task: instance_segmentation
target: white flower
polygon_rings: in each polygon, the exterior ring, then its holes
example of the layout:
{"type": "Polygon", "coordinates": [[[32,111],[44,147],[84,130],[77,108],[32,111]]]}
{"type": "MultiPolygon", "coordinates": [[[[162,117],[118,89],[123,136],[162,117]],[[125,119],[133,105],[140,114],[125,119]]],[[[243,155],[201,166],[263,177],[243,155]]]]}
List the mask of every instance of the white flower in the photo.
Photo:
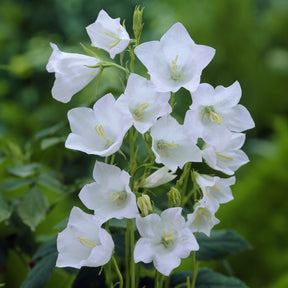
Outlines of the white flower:
{"type": "Polygon", "coordinates": [[[240,149],[243,145],[245,140],[245,134],[241,133],[232,133],[230,138],[223,147],[219,144],[218,146],[206,145],[202,151],[202,155],[206,163],[212,168],[216,170],[221,171],[228,175],[233,175],[236,170],[243,165],[249,162],[247,155],[240,149]]]}
{"type": "Polygon", "coordinates": [[[187,121],[191,121],[192,123],[200,128],[200,137],[209,144],[214,145],[224,145],[231,137],[231,132],[240,132],[255,127],[254,123],[247,109],[238,103],[241,96],[241,89],[240,85],[237,81],[229,87],[218,86],[214,89],[211,85],[204,83],[199,85],[198,89],[193,93],[191,94],[193,102],[189,110],[186,114],[187,121]]]}
{"type": "Polygon", "coordinates": [[[200,78],[202,71],[212,59],[215,53],[214,49],[210,47],[202,45],[196,45],[185,28],[181,23],[176,23],[167,31],[159,41],[153,41],[144,43],[136,47],[134,51],[137,56],[146,67],[151,77],[151,80],[156,86],[159,91],[164,92],[170,91],[175,92],[182,86],[190,91],[195,91],[200,83],[200,78]]]}
{"type": "Polygon", "coordinates": [[[57,240],[58,258],[56,264],[57,267],[69,267],[80,268],[83,266],[95,267],[105,265],[110,260],[114,248],[114,244],[111,235],[104,229],[100,227],[100,223],[95,216],[87,214],[77,207],[73,207],[69,219],[66,229],[59,233],[57,240]]]}
{"type": "Polygon", "coordinates": [[[109,16],[104,10],[101,10],[98,15],[96,21],[92,24],[86,27],[87,32],[92,42],[91,46],[97,47],[103,49],[109,53],[112,60],[116,54],[120,53],[125,50],[128,45],[130,41],[129,35],[125,29],[120,23],[120,18],[114,19],[109,16]]]}
{"type": "Polygon", "coordinates": [[[210,232],[213,227],[220,222],[215,216],[215,207],[211,206],[210,203],[203,199],[199,201],[192,214],[188,214],[187,217],[187,224],[186,222],[187,227],[192,231],[190,232],[202,232],[208,236],[210,236],[210,232]]]}
{"type": "Polygon", "coordinates": [[[167,209],[161,213],[161,216],[155,214],[151,214],[143,218],[139,216],[136,219],[136,224],[141,237],[136,244],[134,252],[134,259],[136,263],[141,261],[145,263],[153,262],[154,265],[157,270],[164,275],[168,276],[172,270],[180,265],[181,259],[189,256],[191,251],[195,251],[199,249],[198,243],[190,229],[186,227],[184,218],[181,214],[182,208],[178,207],[167,209]]]}
{"type": "Polygon", "coordinates": [[[167,167],[163,166],[155,172],[153,173],[145,179],[143,184],[142,187],[147,188],[151,188],[156,187],[169,182],[176,178],[178,176],[174,174],[174,172],[169,171],[169,169],[167,167]]]}
{"type": "Polygon", "coordinates": [[[57,45],[50,43],[50,44],[53,49],[53,51],[46,68],[48,72],[55,72],[55,76],[56,78],[52,90],[52,97],[61,102],[66,103],[70,101],[72,96],[78,92],[86,86],[90,82],[96,77],[100,70],[97,68],[90,68],[86,66],[94,66],[99,63],[99,59],[92,57],[80,54],[70,53],[63,52],[58,49],[57,45]]]}
{"type": "Polygon", "coordinates": [[[226,203],[234,199],[233,198],[232,192],[230,186],[235,184],[235,177],[226,178],[226,179],[218,177],[212,177],[208,175],[201,175],[195,172],[194,172],[196,175],[195,179],[197,183],[200,187],[202,191],[203,195],[203,199],[207,200],[206,201],[211,203],[211,205],[215,207],[215,210],[217,210],[219,206],[219,204],[226,203]]]}
{"type": "Polygon", "coordinates": [[[174,118],[169,115],[163,117],[159,119],[151,129],[152,143],[152,149],[156,157],[155,161],[158,163],[162,163],[171,170],[174,171],[178,168],[176,167],[182,168],[186,162],[192,161],[197,162],[202,162],[201,150],[195,144],[197,140],[185,133],[184,126],[179,124],[174,118]]]}
{"type": "Polygon", "coordinates": [[[121,112],[112,94],[111,93],[105,95],[95,103],[93,109],[84,107],[76,108],[73,109],[68,112],[68,117],[72,133],[70,133],[66,141],[65,146],[68,148],[85,152],[85,153],[103,156],[108,156],[118,151],[122,143],[125,134],[132,124],[130,120],[121,112]]]}
{"type": "Polygon", "coordinates": [[[170,113],[172,109],[168,102],[170,97],[170,92],[162,93],[156,91],[153,84],[147,79],[136,74],[132,73],[129,77],[126,88],[125,93],[119,97],[117,101],[118,101],[122,108],[122,110],[126,115],[130,117],[133,122],[136,129],[142,134],[146,132],[156,121],[159,117],[170,113]]]}
{"type": "Polygon", "coordinates": [[[79,197],[86,207],[94,211],[95,215],[100,222],[103,223],[112,218],[122,219],[123,218],[135,218],[138,213],[135,196],[131,191],[129,185],[130,175],[125,171],[115,166],[96,161],[93,173],[93,176],[96,182],[84,186],[80,192],[79,197]]]}

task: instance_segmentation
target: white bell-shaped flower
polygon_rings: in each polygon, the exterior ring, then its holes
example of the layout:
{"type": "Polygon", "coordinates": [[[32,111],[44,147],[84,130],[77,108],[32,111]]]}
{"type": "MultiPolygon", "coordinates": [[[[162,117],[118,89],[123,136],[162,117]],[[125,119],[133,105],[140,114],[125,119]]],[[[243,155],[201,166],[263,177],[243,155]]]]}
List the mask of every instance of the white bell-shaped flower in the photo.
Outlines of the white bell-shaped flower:
{"type": "Polygon", "coordinates": [[[184,126],[179,124],[176,119],[169,115],[160,118],[151,128],[152,144],[152,149],[156,157],[155,161],[158,163],[162,163],[171,170],[174,171],[178,168],[176,167],[182,168],[186,162],[192,161],[193,162],[201,162],[202,160],[201,151],[196,144],[197,139],[194,138],[186,133],[185,132],[184,126]]]}
{"type": "Polygon", "coordinates": [[[173,173],[175,172],[169,172],[169,168],[168,168],[164,166],[162,167],[150,175],[146,178],[145,179],[143,184],[142,187],[147,188],[151,188],[156,187],[162,185],[171,181],[177,177],[178,176],[173,173]]]}
{"type": "Polygon", "coordinates": [[[210,203],[203,199],[201,199],[196,205],[195,209],[192,214],[188,214],[187,217],[187,222],[186,224],[189,229],[194,233],[195,232],[201,232],[207,235],[208,236],[210,236],[211,229],[217,224],[221,221],[215,217],[215,211],[216,213],[215,207],[210,204],[210,203]]]}
{"type": "Polygon", "coordinates": [[[190,229],[186,227],[184,218],[181,214],[183,208],[177,207],[173,208],[170,208],[163,211],[160,216],[156,214],[151,214],[145,217],[138,216],[136,219],[136,225],[141,237],[137,242],[134,251],[134,259],[136,263],[141,261],[145,263],[149,263],[153,261],[155,268],[163,275],[168,276],[174,268],[178,267],[181,262],[181,258],[185,258],[189,256],[191,251],[195,251],[199,249],[198,243],[190,229]]]}
{"type": "Polygon", "coordinates": [[[213,145],[220,145],[224,146],[231,136],[231,132],[241,132],[254,127],[255,126],[254,122],[246,108],[238,103],[241,97],[241,88],[239,82],[236,81],[235,83],[228,87],[218,86],[214,89],[211,85],[204,83],[199,85],[198,89],[193,93],[191,94],[193,102],[189,110],[186,114],[187,121],[189,121],[200,128],[200,137],[207,143],[213,145]]]}
{"type": "Polygon", "coordinates": [[[233,198],[232,192],[230,186],[235,184],[235,178],[234,176],[229,178],[221,178],[216,176],[212,177],[208,175],[198,174],[199,173],[194,172],[196,175],[195,179],[197,183],[200,187],[202,191],[203,195],[203,199],[207,200],[206,201],[211,203],[211,205],[215,207],[215,210],[217,210],[219,206],[219,204],[226,203],[234,199],[233,198]]]}
{"type": "Polygon", "coordinates": [[[138,213],[135,194],[131,192],[129,185],[130,175],[125,171],[115,166],[96,161],[93,173],[93,175],[95,182],[84,186],[80,192],[79,197],[86,207],[94,211],[95,215],[100,222],[103,223],[112,218],[122,219],[123,218],[135,218],[138,213]]]}
{"type": "Polygon", "coordinates": [[[133,122],[136,129],[142,134],[146,132],[156,121],[159,117],[170,113],[172,109],[168,102],[170,97],[170,92],[161,93],[156,91],[154,85],[147,79],[136,74],[130,74],[124,94],[119,97],[117,101],[121,107],[122,112],[129,116],[133,122]]]}
{"type": "Polygon", "coordinates": [[[58,235],[57,242],[57,249],[59,253],[56,264],[57,267],[69,267],[80,268],[83,266],[95,267],[105,265],[111,258],[114,247],[114,243],[110,234],[105,229],[101,228],[101,224],[95,216],[87,214],[77,207],[73,207],[69,219],[67,227],[58,235]]]}
{"type": "Polygon", "coordinates": [[[112,94],[111,93],[105,95],[94,104],[93,109],[84,107],[76,108],[73,109],[68,112],[68,117],[72,133],[69,134],[65,144],[66,147],[72,149],[82,151],[88,154],[92,154],[102,156],[108,156],[118,151],[122,143],[125,134],[132,124],[131,120],[123,114],[112,94]]]}
{"type": "Polygon", "coordinates": [[[112,19],[103,9],[99,13],[97,18],[95,22],[86,27],[87,32],[92,42],[91,46],[97,47],[109,52],[111,58],[113,59],[116,54],[120,53],[125,50],[128,45],[130,41],[129,35],[125,29],[120,23],[120,18],[112,19]]]}
{"type": "Polygon", "coordinates": [[[195,91],[200,83],[200,78],[202,71],[209,63],[212,59],[215,53],[214,49],[210,47],[202,45],[198,45],[194,43],[184,26],[180,23],[176,23],[167,31],[159,41],[154,41],[146,42],[136,47],[134,51],[137,56],[146,67],[151,77],[151,80],[155,85],[159,91],[164,92],[170,91],[175,92],[183,87],[191,91],[195,91]]]}
{"type": "Polygon", "coordinates": [[[210,167],[214,169],[222,172],[228,175],[233,175],[236,170],[243,165],[249,162],[247,155],[240,149],[243,145],[245,141],[245,134],[241,133],[231,133],[231,137],[224,147],[220,144],[214,146],[212,145],[205,145],[203,150],[202,155],[205,161],[210,167]]]}
{"type": "Polygon", "coordinates": [[[50,43],[50,44],[53,49],[53,51],[46,68],[49,73],[55,72],[55,76],[56,78],[52,90],[52,97],[61,102],[66,103],[70,101],[73,95],[77,93],[96,77],[100,70],[99,68],[90,68],[87,66],[94,66],[99,63],[99,59],[92,57],[80,54],[63,52],[58,49],[57,45],[50,43]]]}

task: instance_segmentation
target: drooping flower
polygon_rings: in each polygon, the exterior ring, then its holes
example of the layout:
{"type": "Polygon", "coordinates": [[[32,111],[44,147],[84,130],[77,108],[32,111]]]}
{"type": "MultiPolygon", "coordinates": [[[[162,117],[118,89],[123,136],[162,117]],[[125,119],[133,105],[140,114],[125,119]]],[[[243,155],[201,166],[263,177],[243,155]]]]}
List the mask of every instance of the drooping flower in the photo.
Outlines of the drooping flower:
{"type": "Polygon", "coordinates": [[[129,185],[130,176],[126,171],[122,170],[116,166],[107,164],[97,161],[96,161],[93,173],[93,176],[96,182],[84,186],[80,192],[79,197],[86,207],[94,211],[95,215],[100,222],[103,223],[112,218],[122,219],[123,218],[135,218],[138,213],[135,194],[131,192],[129,185]]]}
{"type": "Polygon", "coordinates": [[[68,112],[68,117],[72,133],[69,134],[65,144],[66,147],[72,149],[82,151],[88,154],[92,154],[102,156],[108,156],[118,151],[122,143],[124,135],[131,126],[132,122],[122,112],[112,94],[110,93],[104,96],[95,103],[93,109],[84,107],[76,108],[73,109],[68,112]]]}
{"type": "Polygon", "coordinates": [[[167,93],[157,92],[155,89],[154,85],[147,79],[136,74],[132,73],[129,77],[125,91],[118,99],[119,104],[122,108],[122,110],[133,122],[136,129],[142,134],[146,132],[156,121],[159,117],[170,113],[172,109],[168,102],[170,97],[170,93],[166,92],[167,93]]]}
{"type": "Polygon", "coordinates": [[[219,144],[214,146],[212,145],[205,145],[203,150],[202,155],[205,161],[210,167],[214,169],[222,172],[228,175],[233,175],[236,170],[243,165],[249,162],[247,155],[240,149],[243,145],[245,141],[245,134],[241,133],[231,133],[231,138],[227,141],[225,145],[219,144]]]}
{"type": "Polygon", "coordinates": [[[91,46],[97,47],[103,49],[109,53],[112,60],[116,54],[120,53],[125,50],[128,45],[130,41],[129,35],[125,29],[120,23],[120,18],[112,19],[103,9],[99,13],[97,18],[95,22],[86,27],[87,32],[92,42],[91,46]]]}
{"type": "Polygon", "coordinates": [[[153,125],[151,129],[152,143],[152,149],[156,157],[155,161],[158,163],[162,163],[171,170],[174,171],[178,168],[176,167],[182,168],[186,162],[192,161],[197,162],[202,162],[201,150],[195,144],[197,140],[190,135],[186,134],[184,130],[184,126],[179,124],[172,116],[168,115],[161,118],[153,125]]]}
{"type": "Polygon", "coordinates": [[[176,92],[181,86],[191,91],[195,91],[200,83],[200,78],[202,71],[212,59],[215,53],[214,49],[210,47],[202,45],[198,45],[194,43],[184,26],[180,23],[176,23],[167,31],[159,41],[152,41],[144,43],[136,47],[134,51],[137,56],[146,67],[151,77],[151,81],[156,85],[158,91],[165,92],[169,91],[176,92]]]}
{"type": "Polygon", "coordinates": [[[156,214],[151,214],[145,217],[138,216],[136,219],[136,225],[141,236],[141,237],[137,242],[134,251],[134,259],[136,263],[141,261],[145,263],[149,263],[153,261],[155,268],[164,275],[168,276],[172,270],[180,265],[181,259],[189,256],[191,251],[195,251],[199,249],[198,244],[192,232],[186,226],[184,217],[181,216],[182,208],[178,207],[170,208],[163,211],[160,216],[156,214]]]}
{"type": "Polygon", "coordinates": [[[199,174],[195,172],[194,172],[196,175],[195,179],[197,183],[200,187],[202,191],[203,195],[203,198],[213,206],[215,207],[215,210],[217,210],[219,206],[219,204],[226,203],[234,199],[233,198],[232,192],[230,186],[235,184],[235,177],[225,178],[226,179],[215,176],[217,177],[212,177],[208,175],[199,174]]]}
{"type": "Polygon", "coordinates": [[[99,68],[90,68],[87,66],[94,66],[99,63],[99,59],[92,57],[80,54],[63,52],[58,49],[57,45],[50,43],[53,50],[52,54],[46,67],[47,71],[51,73],[55,72],[55,76],[56,78],[52,90],[52,97],[61,102],[66,103],[70,101],[73,95],[80,91],[82,89],[90,82],[95,78],[100,71],[99,68]]]}
{"type": "Polygon", "coordinates": [[[73,207],[69,219],[67,227],[58,235],[57,242],[57,249],[59,253],[56,264],[57,267],[68,267],[81,268],[82,266],[95,267],[105,265],[111,258],[114,247],[114,243],[110,234],[106,230],[101,227],[97,217],[87,214],[77,207],[73,207]]]}
{"type": "Polygon", "coordinates": [[[215,217],[215,213],[216,211],[214,206],[213,206],[208,202],[204,199],[201,199],[196,205],[195,209],[192,214],[188,214],[187,217],[187,222],[186,224],[189,229],[194,233],[195,232],[201,232],[207,235],[208,236],[210,236],[211,229],[217,224],[221,221],[215,217]]]}
{"type": "Polygon", "coordinates": [[[191,94],[193,102],[189,110],[186,114],[187,121],[189,121],[200,128],[200,137],[209,144],[214,145],[225,145],[231,136],[231,132],[240,132],[254,127],[255,126],[254,122],[246,108],[238,103],[241,96],[241,89],[240,85],[237,81],[229,87],[218,86],[214,89],[211,85],[204,83],[199,85],[198,89],[193,93],[191,94]]]}
{"type": "Polygon", "coordinates": [[[171,170],[169,173],[169,169],[167,167],[163,166],[155,172],[150,175],[145,179],[143,184],[142,187],[147,188],[151,188],[156,187],[162,185],[171,181],[177,177],[171,170]]]}

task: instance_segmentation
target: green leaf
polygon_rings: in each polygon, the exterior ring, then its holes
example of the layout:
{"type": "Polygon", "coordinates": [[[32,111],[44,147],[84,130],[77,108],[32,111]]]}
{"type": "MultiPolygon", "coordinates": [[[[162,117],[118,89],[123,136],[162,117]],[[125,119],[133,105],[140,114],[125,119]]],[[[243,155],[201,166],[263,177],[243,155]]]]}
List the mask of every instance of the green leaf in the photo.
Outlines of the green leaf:
{"type": "Polygon", "coordinates": [[[19,204],[18,205],[18,211],[19,215],[23,222],[27,225],[34,231],[37,225],[44,219],[46,215],[46,211],[48,210],[49,204],[47,200],[40,189],[33,187],[33,188],[27,191],[23,196],[19,204]]]}
{"type": "Polygon", "coordinates": [[[48,241],[36,251],[32,258],[33,261],[37,261],[37,260],[46,256],[50,254],[57,253],[56,242],[56,237],[55,239],[48,241]]]}
{"type": "Polygon", "coordinates": [[[244,283],[238,279],[233,277],[229,277],[219,273],[213,271],[209,269],[203,268],[204,269],[199,269],[198,272],[196,280],[196,287],[194,288],[208,288],[206,287],[213,288],[248,288],[245,283],[244,283]]]}
{"type": "Polygon", "coordinates": [[[53,271],[55,266],[57,257],[57,253],[53,253],[41,259],[33,268],[28,274],[28,275],[24,282],[22,283],[21,288],[40,288],[44,287],[49,278],[53,271]]]}
{"type": "Polygon", "coordinates": [[[200,247],[199,251],[196,252],[196,256],[197,260],[203,261],[207,261],[219,259],[222,259],[230,255],[232,255],[238,252],[251,249],[251,245],[245,241],[242,237],[232,230],[218,230],[212,231],[210,237],[209,237],[202,233],[197,234],[197,237],[196,237],[200,247]]]}
{"type": "MultiPolygon", "coordinates": [[[[198,269],[195,288],[248,288],[245,283],[234,277],[229,277],[206,268],[200,268],[202,269],[198,269]]],[[[192,276],[191,270],[178,273],[172,274],[170,284],[171,287],[187,287],[183,284],[188,280],[187,279],[188,276],[191,282],[192,276]]]]}
{"type": "Polygon", "coordinates": [[[64,192],[64,188],[60,181],[55,177],[57,176],[51,173],[47,172],[46,173],[42,173],[37,179],[37,184],[46,188],[51,191],[60,193],[64,192]]]}
{"type": "Polygon", "coordinates": [[[24,178],[31,176],[34,176],[38,170],[38,168],[41,166],[37,163],[32,163],[34,164],[22,165],[16,166],[7,168],[7,169],[11,174],[19,177],[24,178]]]}
{"type": "Polygon", "coordinates": [[[3,196],[4,195],[0,194],[0,222],[1,222],[7,219],[11,216],[12,210],[12,208],[3,196]]]}
{"type": "Polygon", "coordinates": [[[67,123],[63,121],[59,123],[46,129],[40,131],[36,133],[35,137],[36,139],[40,139],[42,138],[51,136],[58,132],[58,131],[63,130],[66,124],[67,123]]]}
{"type": "Polygon", "coordinates": [[[33,183],[34,180],[30,178],[26,178],[28,179],[9,179],[7,180],[1,185],[0,190],[4,192],[10,191],[14,191],[14,190],[22,188],[33,183]]]}
{"type": "Polygon", "coordinates": [[[42,140],[40,146],[42,150],[44,150],[48,148],[58,144],[60,143],[64,143],[67,137],[49,137],[51,138],[46,138],[42,140]]]}

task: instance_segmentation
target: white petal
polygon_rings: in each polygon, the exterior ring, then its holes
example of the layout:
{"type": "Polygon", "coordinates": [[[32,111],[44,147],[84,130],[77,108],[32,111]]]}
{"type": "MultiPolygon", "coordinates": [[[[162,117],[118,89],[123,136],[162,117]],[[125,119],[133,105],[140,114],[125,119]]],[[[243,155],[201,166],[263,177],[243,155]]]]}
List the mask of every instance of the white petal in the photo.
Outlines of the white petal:
{"type": "Polygon", "coordinates": [[[177,267],[181,264],[181,260],[179,256],[175,255],[173,254],[175,253],[168,253],[166,254],[156,255],[154,260],[153,262],[156,269],[162,274],[166,276],[169,276],[173,269],[177,267]]]}
{"type": "Polygon", "coordinates": [[[153,245],[153,241],[150,240],[152,239],[146,238],[140,238],[137,242],[134,249],[134,259],[135,263],[141,262],[148,263],[152,262],[156,252],[155,250],[155,246],[153,245]]]}

